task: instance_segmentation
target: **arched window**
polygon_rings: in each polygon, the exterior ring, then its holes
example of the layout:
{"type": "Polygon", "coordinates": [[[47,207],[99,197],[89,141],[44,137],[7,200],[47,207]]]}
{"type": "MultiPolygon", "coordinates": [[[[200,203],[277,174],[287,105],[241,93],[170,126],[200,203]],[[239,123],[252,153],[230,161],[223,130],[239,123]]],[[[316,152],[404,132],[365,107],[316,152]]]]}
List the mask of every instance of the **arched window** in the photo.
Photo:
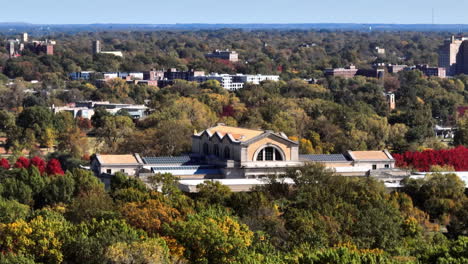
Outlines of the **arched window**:
{"type": "Polygon", "coordinates": [[[219,154],[219,148],[218,144],[215,144],[213,150],[213,154],[218,157],[219,157],[220,152],[219,154]]]}
{"type": "Polygon", "coordinates": [[[230,156],[230,151],[229,147],[226,146],[224,150],[224,159],[228,160],[228,159],[232,158],[230,156]]]}
{"type": "Polygon", "coordinates": [[[207,143],[204,143],[203,146],[203,154],[205,155],[209,155],[209,147],[207,143]]]}
{"type": "Polygon", "coordinates": [[[281,153],[277,148],[271,147],[265,147],[259,152],[258,152],[256,160],[259,161],[282,161],[283,159],[283,157],[281,153]]]}

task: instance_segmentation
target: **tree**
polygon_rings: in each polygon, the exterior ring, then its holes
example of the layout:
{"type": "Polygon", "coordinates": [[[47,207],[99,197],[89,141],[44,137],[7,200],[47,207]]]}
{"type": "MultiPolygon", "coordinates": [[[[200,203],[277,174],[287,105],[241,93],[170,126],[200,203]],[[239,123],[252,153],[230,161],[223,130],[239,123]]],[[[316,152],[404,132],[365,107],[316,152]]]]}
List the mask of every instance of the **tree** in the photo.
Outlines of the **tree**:
{"type": "Polygon", "coordinates": [[[29,168],[30,164],[30,163],[29,159],[28,159],[24,157],[19,157],[14,165],[15,168],[29,168]]]}
{"type": "Polygon", "coordinates": [[[18,115],[17,124],[20,128],[26,129],[28,128],[33,130],[36,138],[41,139],[45,132],[47,128],[51,128],[53,123],[53,114],[49,108],[37,106],[32,106],[34,107],[25,108],[25,110],[18,115]]]}
{"type": "Polygon", "coordinates": [[[71,203],[75,189],[75,183],[73,177],[69,172],[64,175],[53,174],[49,177],[49,181],[41,193],[40,197],[43,205],[51,205],[59,203],[71,203]]]}
{"type": "Polygon", "coordinates": [[[143,229],[145,231],[149,234],[152,235],[160,234],[163,223],[170,223],[176,220],[180,219],[180,213],[175,209],[167,205],[160,201],[151,199],[144,202],[133,202],[125,204],[121,207],[120,211],[129,224],[137,228],[143,229]]]}
{"type": "Polygon", "coordinates": [[[58,144],[57,149],[58,151],[70,153],[74,158],[80,158],[87,153],[89,148],[88,139],[85,133],[82,132],[78,127],[74,126],[65,130],[64,132],[59,135],[58,140],[58,144]]]}
{"type": "Polygon", "coordinates": [[[62,175],[64,174],[64,170],[63,172],[60,162],[56,159],[52,159],[47,162],[46,169],[47,174],[52,175],[62,175]]]}
{"type": "Polygon", "coordinates": [[[351,241],[359,247],[366,248],[374,248],[391,249],[397,246],[396,242],[402,234],[401,224],[403,219],[391,202],[383,184],[373,179],[357,179],[336,175],[319,164],[312,164],[292,170],[287,174],[287,178],[292,178],[295,183],[294,188],[285,183],[274,181],[266,187],[270,195],[288,199],[288,205],[284,210],[285,226],[294,239],[289,243],[307,243],[313,247],[330,246],[343,241],[351,241]],[[337,212],[336,208],[341,208],[337,212]]]}
{"type": "Polygon", "coordinates": [[[10,252],[21,255],[27,255],[34,256],[35,261],[45,263],[61,263],[63,259],[63,255],[60,249],[61,249],[63,241],[61,236],[67,231],[68,226],[63,218],[57,217],[48,219],[41,216],[37,216],[30,221],[19,220],[13,223],[9,224],[0,223],[0,251],[6,252],[10,252]]]}
{"type": "Polygon", "coordinates": [[[449,174],[433,173],[422,179],[410,179],[405,182],[404,191],[410,195],[418,206],[421,206],[431,217],[431,219],[436,219],[444,224],[448,224],[451,215],[461,209],[463,202],[467,199],[464,193],[465,189],[464,182],[455,174],[449,174]]]}
{"type": "Polygon", "coordinates": [[[111,263],[116,264],[148,264],[152,263],[157,264],[168,264],[172,263],[170,260],[169,250],[164,240],[160,238],[152,238],[147,240],[139,242],[133,242],[129,243],[121,242],[114,244],[109,247],[106,252],[106,257],[111,263]]]}
{"type": "Polygon", "coordinates": [[[454,140],[454,144],[457,145],[463,145],[467,147],[468,147],[468,117],[462,119],[458,122],[457,129],[455,133],[454,140]]]}
{"type": "Polygon", "coordinates": [[[0,264],[36,264],[33,257],[29,256],[25,256],[20,254],[8,253],[4,254],[1,254],[0,257],[0,264]]]}
{"type": "Polygon", "coordinates": [[[119,145],[126,137],[130,136],[133,131],[134,127],[135,127],[133,121],[129,117],[123,116],[113,116],[109,117],[104,117],[102,124],[103,125],[96,130],[96,134],[98,138],[104,142],[107,150],[112,153],[116,151],[119,145]]]}
{"type": "Polygon", "coordinates": [[[184,256],[190,261],[194,263],[231,263],[241,258],[252,242],[253,234],[246,225],[240,223],[233,217],[219,211],[213,210],[209,210],[200,213],[188,216],[186,221],[177,221],[172,226],[172,236],[176,238],[185,248],[184,256]]]}
{"type": "Polygon", "coordinates": [[[3,158],[1,159],[0,160],[0,167],[4,169],[7,169],[7,171],[10,167],[9,161],[7,159],[3,158]]]}
{"type": "Polygon", "coordinates": [[[46,166],[46,164],[44,160],[36,156],[30,160],[30,164],[38,169],[41,174],[45,172],[46,166]]]}
{"type": "MultiPolygon", "coordinates": [[[[90,219],[104,220],[113,219],[117,218],[117,214],[115,211],[114,203],[109,194],[104,191],[103,188],[93,188],[93,189],[84,191],[77,194],[70,204],[68,212],[66,213],[67,219],[75,223],[79,223],[92,220],[90,219]]],[[[78,188],[82,187],[78,185],[78,188]]]]}
{"type": "Polygon", "coordinates": [[[87,222],[82,222],[72,227],[70,231],[70,239],[67,240],[63,247],[64,256],[64,261],[68,263],[106,263],[107,259],[106,252],[109,246],[121,242],[130,243],[136,241],[140,241],[142,237],[146,237],[146,233],[134,229],[122,220],[110,219],[112,220],[100,220],[92,219],[87,222]]]}
{"type": "Polygon", "coordinates": [[[209,181],[205,181],[204,183],[197,185],[198,196],[199,200],[204,202],[210,205],[218,204],[223,205],[230,197],[232,193],[230,189],[226,186],[218,182],[209,181]]]}
{"type": "Polygon", "coordinates": [[[96,107],[95,110],[94,114],[91,118],[92,126],[96,128],[99,128],[103,126],[104,124],[104,118],[112,116],[104,107],[96,107]]]}
{"type": "Polygon", "coordinates": [[[317,250],[307,249],[296,253],[299,255],[298,260],[299,263],[327,263],[346,264],[350,263],[375,264],[379,263],[386,264],[396,263],[384,254],[383,250],[375,249],[359,249],[355,246],[350,244],[343,245],[339,245],[332,248],[317,250]]]}
{"type": "Polygon", "coordinates": [[[1,198],[0,199],[0,222],[3,223],[12,223],[17,221],[21,219],[25,220],[28,215],[30,214],[30,210],[29,206],[20,203],[14,200],[5,200],[1,198]]]}

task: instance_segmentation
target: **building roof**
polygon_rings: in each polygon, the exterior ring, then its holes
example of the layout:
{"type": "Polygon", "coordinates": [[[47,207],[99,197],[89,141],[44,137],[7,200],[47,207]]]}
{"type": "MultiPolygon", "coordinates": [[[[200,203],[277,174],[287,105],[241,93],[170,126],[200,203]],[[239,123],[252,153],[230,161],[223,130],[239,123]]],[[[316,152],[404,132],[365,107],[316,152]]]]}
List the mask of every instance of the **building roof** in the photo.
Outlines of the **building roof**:
{"type": "Polygon", "coordinates": [[[298,144],[298,142],[290,140],[284,133],[276,133],[272,131],[268,130],[264,130],[252,129],[236,127],[228,126],[224,124],[218,124],[217,126],[209,128],[201,132],[194,135],[196,137],[200,137],[206,132],[210,138],[216,135],[218,135],[222,140],[226,135],[231,141],[235,142],[248,145],[251,143],[268,136],[272,135],[276,136],[293,144],[298,144]]]}
{"type": "Polygon", "coordinates": [[[302,161],[321,162],[345,162],[350,161],[342,154],[310,154],[306,155],[300,155],[299,158],[302,161]]]}
{"type": "Polygon", "coordinates": [[[172,164],[187,163],[191,161],[191,157],[187,155],[188,156],[178,156],[172,157],[168,156],[162,157],[142,157],[143,162],[146,164],[172,164]]]}
{"type": "Polygon", "coordinates": [[[101,164],[111,165],[126,164],[135,164],[135,165],[139,164],[138,160],[137,159],[134,155],[130,154],[125,154],[123,155],[96,155],[97,158],[101,164]]]}
{"type": "Polygon", "coordinates": [[[175,176],[187,176],[194,175],[192,176],[199,175],[214,176],[218,176],[222,175],[221,171],[215,166],[207,166],[203,165],[199,166],[185,166],[181,165],[183,166],[165,167],[151,167],[152,174],[153,173],[170,173],[175,176]]]}
{"type": "Polygon", "coordinates": [[[206,131],[210,133],[210,134],[214,134],[217,132],[222,136],[229,134],[236,140],[242,142],[246,141],[260,135],[264,133],[264,131],[263,130],[251,129],[228,126],[227,126],[223,124],[218,124],[217,126],[210,128],[209,127],[206,131]]]}
{"type": "Polygon", "coordinates": [[[348,151],[349,156],[354,160],[356,161],[365,160],[393,160],[393,158],[388,152],[384,150],[385,151],[348,151]]]}

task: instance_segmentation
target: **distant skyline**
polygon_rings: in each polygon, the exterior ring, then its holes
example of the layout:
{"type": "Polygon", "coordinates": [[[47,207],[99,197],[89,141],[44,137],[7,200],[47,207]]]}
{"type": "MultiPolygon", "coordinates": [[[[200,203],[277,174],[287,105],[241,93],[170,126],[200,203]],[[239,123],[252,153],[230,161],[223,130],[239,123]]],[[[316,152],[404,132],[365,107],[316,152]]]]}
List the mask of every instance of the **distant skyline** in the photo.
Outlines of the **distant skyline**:
{"type": "MultiPolygon", "coordinates": [[[[219,23],[375,23],[398,24],[432,24],[432,10],[434,10],[434,24],[468,24],[466,13],[468,9],[468,1],[452,0],[439,1],[431,0],[396,0],[392,1],[348,0],[240,0],[233,1],[221,0],[184,0],[172,1],[150,0],[135,0],[131,1],[117,0],[85,0],[75,1],[53,0],[16,0],[9,3],[10,8],[3,10],[0,18],[0,22],[24,22],[38,24],[82,24],[105,23],[144,24],[206,23],[212,24],[219,23]]],[[[4,7],[7,0],[0,0],[4,7]]]]}

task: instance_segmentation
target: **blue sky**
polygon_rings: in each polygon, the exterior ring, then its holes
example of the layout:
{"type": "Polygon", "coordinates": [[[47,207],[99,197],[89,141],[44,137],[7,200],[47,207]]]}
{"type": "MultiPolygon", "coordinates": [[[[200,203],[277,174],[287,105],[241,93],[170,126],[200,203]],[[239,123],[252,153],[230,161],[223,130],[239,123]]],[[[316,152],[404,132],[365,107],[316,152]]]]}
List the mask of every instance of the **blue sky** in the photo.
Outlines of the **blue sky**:
{"type": "Polygon", "coordinates": [[[384,1],[378,0],[262,0],[163,0],[76,0],[0,0],[0,5],[3,9],[0,13],[0,22],[22,22],[50,24],[107,23],[148,23],[152,24],[195,23],[401,23],[425,23],[430,24],[432,9],[435,9],[435,23],[444,24],[468,24],[468,17],[465,13],[468,9],[468,0],[388,0],[384,1]]]}

